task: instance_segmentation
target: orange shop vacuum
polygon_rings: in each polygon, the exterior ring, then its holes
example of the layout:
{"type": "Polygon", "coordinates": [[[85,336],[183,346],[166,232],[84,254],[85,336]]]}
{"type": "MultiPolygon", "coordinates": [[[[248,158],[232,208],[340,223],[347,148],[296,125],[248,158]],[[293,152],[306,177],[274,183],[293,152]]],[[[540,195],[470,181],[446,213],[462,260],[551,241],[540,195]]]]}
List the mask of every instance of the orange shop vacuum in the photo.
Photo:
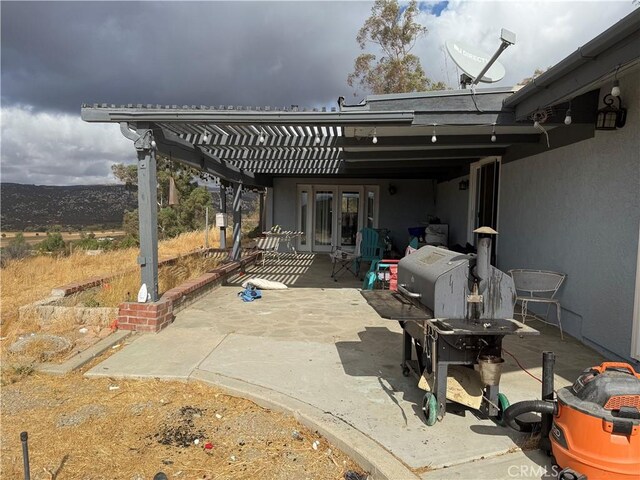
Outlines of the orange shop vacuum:
{"type": "Polygon", "coordinates": [[[571,386],[559,389],[554,399],[553,370],[556,355],[552,352],[543,352],[542,400],[524,401],[513,404],[504,412],[504,422],[517,431],[541,433],[540,448],[554,456],[557,465],[562,469],[558,475],[558,480],[628,480],[640,478],[640,375],[627,363],[609,362],[585,370],[571,386]],[[539,422],[522,421],[518,416],[532,412],[541,414],[539,422]]]}

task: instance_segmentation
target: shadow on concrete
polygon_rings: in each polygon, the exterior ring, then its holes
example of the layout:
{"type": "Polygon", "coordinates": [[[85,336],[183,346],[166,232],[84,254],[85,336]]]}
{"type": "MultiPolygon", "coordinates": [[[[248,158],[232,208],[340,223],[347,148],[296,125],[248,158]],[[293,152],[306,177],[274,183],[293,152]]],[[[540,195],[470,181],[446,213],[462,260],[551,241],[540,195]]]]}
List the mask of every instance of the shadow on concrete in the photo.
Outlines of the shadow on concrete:
{"type": "Polygon", "coordinates": [[[406,423],[407,412],[404,411],[407,404],[411,405],[412,411],[408,413],[422,418],[421,402],[424,392],[417,387],[418,380],[415,376],[403,377],[401,365],[402,355],[402,334],[391,331],[384,327],[365,327],[365,331],[358,331],[359,341],[340,341],[335,343],[344,370],[347,375],[376,377],[383,390],[401,410],[406,423]],[[405,406],[400,405],[396,394],[400,394],[405,406]]]}
{"type": "Polygon", "coordinates": [[[231,276],[227,281],[227,285],[239,285],[248,278],[255,277],[283,283],[292,288],[360,288],[363,281],[348,271],[344,271],[339,274],[336,281],[331,276],[333,266],[329,254],[313,253],[282,253],[278,258],[269,256],[263,266],[262,261],[250,266],[244,274],[231,276]]]}

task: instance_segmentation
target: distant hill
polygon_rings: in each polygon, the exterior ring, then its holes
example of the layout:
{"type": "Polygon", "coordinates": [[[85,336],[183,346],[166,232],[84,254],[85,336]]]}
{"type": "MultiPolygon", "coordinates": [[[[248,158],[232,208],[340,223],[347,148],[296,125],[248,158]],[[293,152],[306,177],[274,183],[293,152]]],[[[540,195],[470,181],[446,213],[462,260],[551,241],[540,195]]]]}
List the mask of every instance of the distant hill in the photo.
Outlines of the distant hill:
{"type": "Polygon", "coordinates": [[[124,211],[137,208],[137,194],[135,190],[130,190],[121,185],[47,186],[1,183],[0,190],[1,226],[4,231],[32,231],[45,230],[52,225],[60,225],[66,228],[76,227],[103,226],[107,228],[120,228],[124,211]]]}

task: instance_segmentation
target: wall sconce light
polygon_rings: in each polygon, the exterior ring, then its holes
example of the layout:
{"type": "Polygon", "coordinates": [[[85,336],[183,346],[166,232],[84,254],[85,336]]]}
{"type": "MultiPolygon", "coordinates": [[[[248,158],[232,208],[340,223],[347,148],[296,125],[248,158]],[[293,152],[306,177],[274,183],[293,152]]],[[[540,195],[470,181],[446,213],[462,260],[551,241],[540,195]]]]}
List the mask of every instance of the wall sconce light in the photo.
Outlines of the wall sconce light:
{"type": "Polygon", "coordinates": [[[390,184],[388,188],[389,195],[395,195],[397,192],[397,187],[395,185],[391,184],[390,184]]]}
{"type": "Polygon", "coordinates": [[[621,107],[622,98],[618,96],[614,97],[609,92],[603,99],[604,107],[598,110],[596,119],[595,130],[613,130],[624,127],[625,123],[626,123],[627,109],[621,107]],[[614,105],[615,101],[614,99],[618,99],[618,103],[617,107],[614,105]]]}
{"type": "Polygon", "coordinates": [[[463,180],[459,182],[459,190],[463,191],[468,190],[469,184],[469,180],[463,180]]]}

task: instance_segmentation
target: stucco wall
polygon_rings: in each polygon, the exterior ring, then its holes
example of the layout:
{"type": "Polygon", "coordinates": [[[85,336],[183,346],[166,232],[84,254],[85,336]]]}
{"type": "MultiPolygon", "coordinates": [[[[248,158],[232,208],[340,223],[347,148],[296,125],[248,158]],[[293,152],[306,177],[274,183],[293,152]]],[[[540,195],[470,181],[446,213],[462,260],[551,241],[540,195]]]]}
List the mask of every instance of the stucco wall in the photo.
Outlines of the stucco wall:
{"type": "Polygon", "coordinates": [[[296,229],[296,193],[298,184],[346,185],[378,185],[380,193],[378,227],[390,229],[394,245],[402,251],[407,246],[409,239],[407,227],[420,226],[422,222],[426,222],[429,215],[436,215],[434,182],[430,180],[386,180],[364,179],[327,179],[305,178],[275,178],[273,192],[273,223],[279,225],[284,229],[296,229]],[[388,190],[390,183],[396,187],[396,193],[392,196],[388,190]]]}
{"type": "Polygon", "coordinates": [[[464,246],[467,242],[468,203],[469,201],[469,190],[459,190],[459,183],[464,180],[469,180],[469,175],[446,182],[442,182],[437,185],[437,191],[436,212],[442,223],[449,224],[449,246],[457,244],[464,246]]]}
{"type": "MultiPolygon", "coordinates": [[[[538,268],[564,272],[569,274],[560,294],[564,330],[604,352],[609,352],[626,359],[630,359],[630,351],[640,208],[640,130],[639,95],[640,75],[636,73],[620,79],[622,94],[628,115],[626,127],[615,131],[596,131],[595,138],[503,165],[502,171],[499,220],[500,226],[500,240],[498,254],[499,267],[505,271],[511,268],[538,268]]],[[[604,86],[600,96],[611,88],[604,86]]]]}

